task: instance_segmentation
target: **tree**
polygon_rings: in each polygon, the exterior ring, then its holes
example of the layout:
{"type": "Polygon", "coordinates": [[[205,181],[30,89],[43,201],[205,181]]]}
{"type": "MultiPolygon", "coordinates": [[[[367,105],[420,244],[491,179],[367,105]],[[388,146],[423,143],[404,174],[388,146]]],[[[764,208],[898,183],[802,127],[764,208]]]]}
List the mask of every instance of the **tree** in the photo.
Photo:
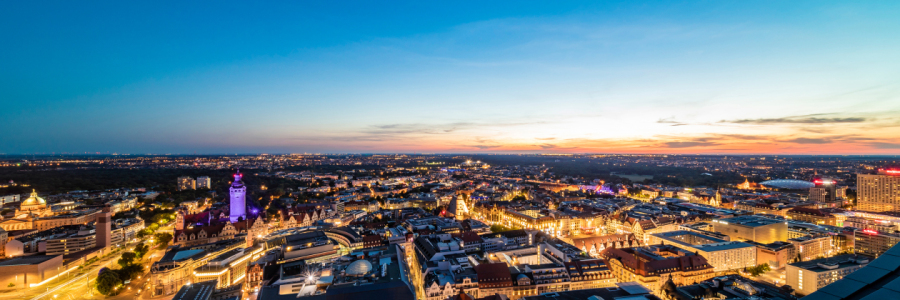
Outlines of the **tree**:
{"type": "Polygon", "coordinates": [[[15,284],[14,283],[10,283],[9,282],[8,287],[11,287],[9,288],[15,287],[15,284]]]}
{"type": "Polygon", "coordinates": [[[106,295],[110,295],[114,293],[117,287],[123,283],[117,271],[109,269],[105,269],[107,270],[102,271],[97,278],[96,284],[96,288],[101,294],[106,295]]]}
{"type": "Polygon", "coordinates": [[[126,252],[121,255],[121,258],[116,262],[123,268],[125,268],[130,265],[133,264],[137,256],[135,253],[131,252],[126,252]]]}
{"type": "Polygon", "coordinates": [[[789,294],[793,293],[794,289],[789,285],[784,285],[782,286],[781,287],[782,291],[789,294]]]}
{"type": "Polygon", "coordinates": [[[490,228],[490,230],[494,233],[506,231],[512,230],[511,229],[501,225],[492,225],[490,228]]]}
{"type": "Polygon", "coordinates": [[[760,275],[761,274],[771,271],[771,269],[767,262],[763,264],[759,265],[750,267],[747,267],[745,270],[753,276],[755,277],[760,275]]]}
{"type": "Polygon", "coordinates": [[[158,249],[165,249],[168,245],[168,244],[173,238],[172,234],[168,233],[158,233],[154,235],[158,243],[158,249]]]}
{"type": "Polygon", "coordinates": [[[135,246],[134,250],[135,256],[136,254],[137,259],[142,259],[144,255],[148,252],[149,248],[148,246],[147,246],[142,242],[135,246]]]}
{"type": "Polygon", "coordinates": [[[120,273],[121,277],[126,278],[129,280],[133,280],[137,278],[139,276],[143,274],[144,268],[142,265],[138,264],[133,264],[122,268],[122,269],[118,271],[120,273]]]}

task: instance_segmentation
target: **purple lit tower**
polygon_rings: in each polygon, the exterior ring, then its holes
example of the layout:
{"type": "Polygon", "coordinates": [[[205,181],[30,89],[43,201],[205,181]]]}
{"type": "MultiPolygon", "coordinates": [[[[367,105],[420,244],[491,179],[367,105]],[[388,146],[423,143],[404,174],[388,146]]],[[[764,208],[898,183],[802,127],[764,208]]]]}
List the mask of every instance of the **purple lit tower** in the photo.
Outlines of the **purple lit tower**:
{"type": "Polygon", "coordinates": [[[240,217],[246,219],[246,188],[242,181],[242,175],[239,170],[234,175],[234,181],[230,189],[230,221],[233,223],[237,222],[240,217]]]}

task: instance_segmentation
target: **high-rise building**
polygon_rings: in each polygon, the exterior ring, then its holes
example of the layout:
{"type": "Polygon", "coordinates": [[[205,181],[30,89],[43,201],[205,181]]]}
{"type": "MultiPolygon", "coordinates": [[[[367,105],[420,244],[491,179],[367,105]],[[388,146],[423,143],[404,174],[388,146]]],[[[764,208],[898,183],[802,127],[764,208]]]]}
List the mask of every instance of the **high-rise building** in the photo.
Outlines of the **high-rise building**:
{"type": "Polygon", "coordinates": [[[246,219],[246,188],[242,181],[242,174],[238,171],[234,175],[234,180],[230,188],[230,220],[232,223],[237,222],[241,218],[246,219]]]}
{"type": "Polygon", "coordinates": [[[96,239],[96,248],[105,248],[111,246],[111,208],[107,206],[101,209],[103,210],[98,214],[95,225],[96,239]]]}
{"type": "Polygon", "coordinates": [[[192,190],[196,189],[196,182],[193,178],[185,176],[183,177],[179,177],[177,180],[178,189],[179,191],[188,190],[192,190]]]}
{"type": "Polygon", "coordinates": [[[875,212],[894,211],[900,211],[900,169],[880,169],[877,174],[857,174],[857,196],[858,210],[875,212]]]}
{"type": "Polygon", "coordinates": [[[196,188],[199,189],[211,189],[211,181],[210,177],[206,176],[202,176],[197,178],[196,183],[196,188]]]}
{"type": "Polygon", "coordinates": [[[809,200],[813,201],[822,202],[826,202],[831,203],[836,201],[836,187],[837,183],[834,179],[818,176],[813,178],[814,187],[810,188],[809,193],[809,200]]]}

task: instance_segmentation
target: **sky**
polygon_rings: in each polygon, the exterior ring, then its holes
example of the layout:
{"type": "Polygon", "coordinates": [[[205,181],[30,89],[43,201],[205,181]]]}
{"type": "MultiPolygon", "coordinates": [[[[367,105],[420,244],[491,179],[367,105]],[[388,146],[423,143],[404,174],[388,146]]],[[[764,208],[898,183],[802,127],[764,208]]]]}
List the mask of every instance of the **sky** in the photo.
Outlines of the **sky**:
{"type": "Polygon", "coordinates": [[[253,153],[581,153],[790,154],[900,154],[900,1],[582,1],[424,1],[402,2],[360,1],[211,2],[157,1],[3,1],[0,10],[0,153],[174,153],[187,154],[253,153]]]}

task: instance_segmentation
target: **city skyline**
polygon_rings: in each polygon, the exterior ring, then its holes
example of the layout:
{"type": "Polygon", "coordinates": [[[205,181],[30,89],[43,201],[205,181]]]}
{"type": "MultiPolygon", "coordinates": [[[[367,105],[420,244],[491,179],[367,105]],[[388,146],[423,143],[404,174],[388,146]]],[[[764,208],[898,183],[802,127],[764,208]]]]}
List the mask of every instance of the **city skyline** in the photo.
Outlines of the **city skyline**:
{"type": "Polygon", "coordinates": [[[382,6],[375,3],[333,4],[273,3],[263,6],[228,2],[217,6],[111,3],[93,7],[80,3],[6,3],[0,12],[1,36],[11,46],[0,49],[0,98],[3,102],[0,154],[55,153],[478,153],[817,154],[897,155],[900,142],[900,40],[893,37],[900,27],[900,4],[889,2],[845,3],[821,2],[708,3],[704,2],[639,4],[627,2],[546,4],[534,3],[417,3],[382,6]]]}

